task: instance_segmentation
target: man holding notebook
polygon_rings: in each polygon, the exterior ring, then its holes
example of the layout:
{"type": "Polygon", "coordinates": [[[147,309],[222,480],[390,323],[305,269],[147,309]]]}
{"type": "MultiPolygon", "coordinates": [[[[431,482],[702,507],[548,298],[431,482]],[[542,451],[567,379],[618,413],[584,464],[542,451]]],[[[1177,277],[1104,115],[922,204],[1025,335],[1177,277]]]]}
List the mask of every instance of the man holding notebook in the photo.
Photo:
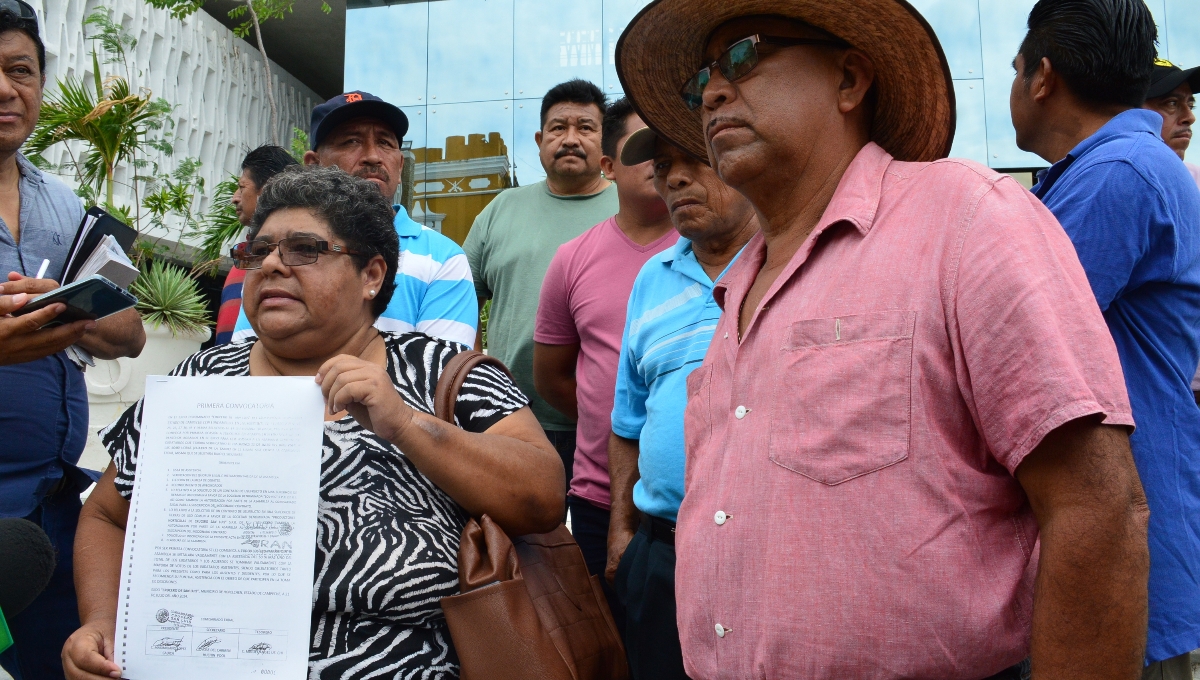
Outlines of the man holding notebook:
{"type": "Polygon", "coordinates": [[[8,621],[15,644],[0,657],[0,665],[17,680],[63,678],[60,651],[67,637],[79,626],[72,576],[72,545],[80,506],[79,494],[92,480],[76,466],[84,447],[88,422],[87,398],[82,371],[63,351],[73,344],[102,359],[139,355],[146,338],[137,312],[131,309],[99,321],[79,322],[43,330],[39,328],[64,310],[61,304],[20,317],[8,316],[34,297],[58,287],[76,232],[85,214],[80,200],[65,184],[40,171],[18,152],[32,131],[39,115],[44,83],[45,54],[33,8],[20,1],[0,5],[0,282],[0,387],[5,397],[0,402],[0,517],[24,517],[44,528],[57,550],[57,568],[47,589],[26,609],[8,621]]]}

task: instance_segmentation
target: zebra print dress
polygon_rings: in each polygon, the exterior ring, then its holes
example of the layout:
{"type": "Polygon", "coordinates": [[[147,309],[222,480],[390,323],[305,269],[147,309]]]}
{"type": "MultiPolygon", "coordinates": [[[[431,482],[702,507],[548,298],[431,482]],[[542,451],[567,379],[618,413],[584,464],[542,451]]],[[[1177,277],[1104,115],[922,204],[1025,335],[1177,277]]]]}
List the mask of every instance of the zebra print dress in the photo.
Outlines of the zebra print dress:
{"type": "MultiPolygon", "coordinates": [[[[457,679],[460,671],[438,599],[458,593],[457,551],[467,516],[459,505],[420,472],[397,447],[369,432],[350,417],[325,423],[321,469],[321,478],[309,680],[404,679],[457,679]]],[[[384,333],[388,372],[402,398],[412,408],[432,415],[437,381],[447,360],[465,347],[418,333],[384,333]]],[[[510,378],[488,365],[474,368],[462,386],[454,414],[459,425],[469,432],[481,432],[529,403],[510,378]]],[[[115,488],[129,500],[135,481],[142,401],[137,402],[100,434],[116,465],[115,488]]],[[[192,355],[170,374],[248,376],[251,342],[221,345],[192,355]]]]}

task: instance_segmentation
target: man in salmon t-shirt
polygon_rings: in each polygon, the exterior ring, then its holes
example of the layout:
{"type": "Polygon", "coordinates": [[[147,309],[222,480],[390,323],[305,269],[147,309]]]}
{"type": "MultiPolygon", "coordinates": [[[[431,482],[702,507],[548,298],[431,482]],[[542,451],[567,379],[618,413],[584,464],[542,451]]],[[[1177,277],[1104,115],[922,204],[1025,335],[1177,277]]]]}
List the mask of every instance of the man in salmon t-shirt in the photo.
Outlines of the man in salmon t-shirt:
{"type": "Polygon", "coordinates": [[[568,502],[574,536],[583,552],[590,573],[600,577],[617,623],[623,628],[624,617],[608,583],[603,578],[606,564],[610,498],[607,448],[621,342],[628,300],[638,273],[649,258],[673,245],[677,239],[667,208],[653,187],[653,162],[624,167],[618,159],[627,137],[644,125],[627,100],[621,99],[609,106],[602,128],[603,173],[618,186],[619,213],[558,248],[542,285],[535,330],[534,381],[537,391],[549,404],[578,423],[577,445],[568,502]]]}

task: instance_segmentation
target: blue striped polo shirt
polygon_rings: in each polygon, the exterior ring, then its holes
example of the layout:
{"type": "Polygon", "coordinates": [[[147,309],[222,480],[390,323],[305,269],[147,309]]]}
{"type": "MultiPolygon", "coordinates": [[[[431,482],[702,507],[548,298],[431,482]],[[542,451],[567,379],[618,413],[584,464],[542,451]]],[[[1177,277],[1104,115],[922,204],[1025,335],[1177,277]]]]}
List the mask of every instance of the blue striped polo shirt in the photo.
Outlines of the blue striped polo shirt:
{"type": "MultiPolygon", "coordinates": [[[[478,305],[472,275],[464,252],[459,245],[447,237],[412,220],[402,206],[394,206],[396,211],[394,225],[399,237],[400,259],[395,291],[385,311],[376,321],[375,326],[381,330],[397,332],[417,331],[471,347],[475,343],[478,320],[478,305]]],[[[239,313],[233,335],[234,343],[257,337],[242,309],[239,313]]]]}
{"type": "Polygon", "coordinates": [[[611,430],[622,438],[639,440],[639,479],[633,490],[635,507],[650,515],[675,522],[684,491],[684,414],[686,403],[686,378],[703,362],[722,311],[711,295],[714,284],[695,257],[690,240],[681,237],[676,245],[651,258],[640,271],[630,296],[620,355],[611,430]]]}

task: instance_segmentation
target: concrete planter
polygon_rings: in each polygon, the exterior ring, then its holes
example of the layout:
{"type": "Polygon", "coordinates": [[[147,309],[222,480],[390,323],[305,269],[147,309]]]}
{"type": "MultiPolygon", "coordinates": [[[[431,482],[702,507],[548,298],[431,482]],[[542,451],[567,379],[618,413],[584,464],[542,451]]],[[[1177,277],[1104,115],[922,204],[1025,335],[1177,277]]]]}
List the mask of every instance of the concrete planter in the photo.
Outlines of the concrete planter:
{"type": "Polygon", "coordinates": [[[210,337],[210,331],[206,330],[200,334],[175,337],[165,326],[157,328],[144,324],[147,340],[142,353],[136,359],[122,358],[113,361],[97,360],[95,367],[89,367],[85,374],[89,405],[88,441],[80,462],[81,467],[103,470],[111,459],[95,432],[116,420],[122,412],[144,395],[146,377],[150,375],[166,375],[182,361],[199,350],[202,343],[210,337]]]}

